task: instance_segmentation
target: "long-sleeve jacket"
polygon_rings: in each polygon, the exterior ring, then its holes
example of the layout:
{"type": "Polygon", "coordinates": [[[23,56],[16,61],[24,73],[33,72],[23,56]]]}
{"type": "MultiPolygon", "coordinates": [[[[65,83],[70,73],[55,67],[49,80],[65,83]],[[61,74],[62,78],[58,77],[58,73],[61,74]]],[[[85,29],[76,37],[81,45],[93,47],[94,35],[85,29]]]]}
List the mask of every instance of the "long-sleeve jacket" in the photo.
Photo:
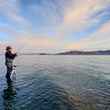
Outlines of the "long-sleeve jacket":
{"type": "Polygon", "coordinates": [[[8,67],[12,67],[13,65],[13,61],[17,55],[18,54],[14,54],[11,52],[6,52],[5,55],[5,65],[8,67]]]}

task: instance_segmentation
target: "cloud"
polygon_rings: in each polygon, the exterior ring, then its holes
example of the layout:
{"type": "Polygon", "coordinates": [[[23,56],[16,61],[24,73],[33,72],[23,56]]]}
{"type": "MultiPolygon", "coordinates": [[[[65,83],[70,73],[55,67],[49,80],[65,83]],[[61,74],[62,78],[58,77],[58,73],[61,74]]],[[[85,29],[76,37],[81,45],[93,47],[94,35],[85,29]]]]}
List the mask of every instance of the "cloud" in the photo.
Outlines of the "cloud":
{"type": "Polygon", "coordinates": [[[60,39],[58,39],[54,37],[52,38],[48,36],[41,36],[37,34],[34,34],[30,32],[26,33],[21,33],[21,34],[19,33],[14,39],[13,37],[13,41],[12,39],[8,44],[13,46],[15,48],[20,52],[51,52],[55,50],[58,50],[62,45],[59,40],[60,39]]]}
{"type": "Polygon", "coordinates": [[[15,31],[14,34],[12,31],[11,33],[9,29],[8,32],[8,33],[12,35],[13,33],[14,37],[11,38],[10,36],[10,40],[4,41],[5,42],[0,42],[0,48],[2,52],[4,51],[6,46],[11,45],[14,49],[15,47],[17,51],[22,53],[23,52],[51,52],[56,50],[60,50],[59,49],[62,45],[59,40],[55,38],[51,38],[47,36],[32,35],[34,34],[32,33],[28,33],[22,34],[24,33],[18,33],[18,35],[15,31]]]}
{"type": "Polygon", "coordinates": [[[10,36],[12,37],[16,37],[20,34],[16,32],[17,31],[10,28],[4,27],[0,27],[0,33],[5,33],[10,36]]]}
{"type": "Polygon", "coordinates": [[[0,0],[0,16],[1,14],[0,20],[3,24],[1,17],[5,18],[5,23],[4,27],[0,27],[0,32],[3,32],[7,34],[11,39],[11,40],[7,39],[9,44],[14,46],[20,50],[20,48],[23,52],[25,50],[29,51],[40,50],[49,50],[53,51],[53,50],[76,49],[108,49],[110,48],[108,41],[109,43],[110,39],[109,36],[110,34],[108,30],[110,29],[108,21],[110,20],[109,8],[110,6],[110,0],[57,0],[48,0],[48,2],[44,0],[37,1],[21,0],[0,0]],[[106,36],[106,39],[103,37],[106,36]]]}
{"type": "Polygon", "coordinates": [[[10,22],[10,25],[12,22],[15,26],[19,26],[20,28],[24,27],[22,28],[29,26],[31,26],[31,24],[22,14],[21,16],[21,11],[19,3],[19,0],[0,0],[0,13],[1,17],[5,18],[8,23],[10,22]]]}
{"type": "MultiPolygon", "coordinates": [[[[75,1],[75,3],[74,3],[67,8],[66,9],[64,12],[64,18],[62,24],[59,26],[58,31],[59,29],[59,34],[62,34],[58,36],[62,36],[61,35],[65,36],[66,33],[70,33],[73,32],[71,33],[79,32],[79,33],[81,32],[88,31],[88,29],[94,29],[95,31],[95,27],[98,27],[98,24],[100,28],[101,23],[105,23],[103,22],[104,17],[106,18],[108,16],[109,13],[110,12],[105,9],[110,6],[107,4],[110,3],[110,1],[108,0],[107,1],[101,0],[77,0],[79,1],[75,1]],[[99,15],[96,14],[99,13],[99,15]],[[101,13],[98,12],[103,12],[101,13]]],[[[106,20],[105,21],[106,23],[106,20]]]]}
{"type": "Polygon", "coordinates": [[[18,38],[17,37],[16,42],[20,44],[25,46],[25,45],[36,48],[52,48],[56,46],[56,42],[55,39],[50,38],[46,37],[40,37],[36,36],[38,37],[34,37],[26,36],[28,37],[18,38]]]}
{"type": "Polygon", "coordinates": [[[87,50],[95,50],[102,49],[100,50],[105,49],[110,49],[110,42],[109,44],[110,40],[110,30],[109,32],[110,28],[110,22],[108,22],[102,26],[98,31],[84,39],[79,40],[81,41],[71,43],[66,45],[66,48],[68,49],[72,49],[87,50]]]}

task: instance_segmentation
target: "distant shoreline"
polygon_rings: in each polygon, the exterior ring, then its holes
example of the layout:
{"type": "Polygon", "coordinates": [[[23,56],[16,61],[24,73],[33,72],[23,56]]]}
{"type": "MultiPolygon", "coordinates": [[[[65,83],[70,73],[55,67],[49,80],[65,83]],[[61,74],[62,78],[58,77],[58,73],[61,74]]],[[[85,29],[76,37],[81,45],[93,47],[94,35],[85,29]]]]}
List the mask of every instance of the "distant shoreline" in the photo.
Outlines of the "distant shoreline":
{"type": "Polygon", "coordinates": [[[97,51],[68,51],[56,53],[20,53],[23,55],[110,55],[110,50],[99,50],[97,51]]]}
{"type": "MultiPolygon", "coordinates": [[[[85,55],[83,56],[89,55],[87,56],[92,55],[110,55],[110,50],[100,50],[96,51],[68,51],[56,53],[19,53],[19,55],[83,55],[81,56],[85,55]]],[[[4,55],[5,54],[0,54],[0,55],[4,55]]]]}

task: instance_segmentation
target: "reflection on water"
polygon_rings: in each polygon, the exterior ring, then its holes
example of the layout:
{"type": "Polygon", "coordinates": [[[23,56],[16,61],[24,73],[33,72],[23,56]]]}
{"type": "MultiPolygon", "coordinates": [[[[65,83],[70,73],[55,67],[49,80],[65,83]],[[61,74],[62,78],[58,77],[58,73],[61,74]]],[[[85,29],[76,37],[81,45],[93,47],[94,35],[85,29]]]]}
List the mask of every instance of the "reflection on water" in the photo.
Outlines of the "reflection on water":
{"type": "MultiPolygon", "coordinates": [[[[0,110],[110,110],[110,77],[109,79],[110,73],[110,57],[106,56],[19,56],[15,63],[18,65],[16,69],[17,69],[17,76],[16,83],[10,82],[12,83],[5,83],[5,75],[3,70],[3,64],[0,63],[0,110]]],[[[0,61],[4,58],[0,57],[0,61]]]]}
{"type": "Polygon", "coordinates": [[[13,110],[13,105],[14,103],[13,102],[16,95],[16,92],[13,86],[13,83],[8,81],[7,82],[7,87],[8,88],[4,89],[3,94],[3,98],[4,110],[13,110]]]}
{"type": "Polygon", "coordinates": [[[21,87],[20,85],[19,92],[20,92],[19,97],[21,98],[17,99],[22,101],[19,102],[20,106],[22,102],[23,105],[19,108],[25,110],[28,108],[28,110],[35,110],[35,107],[38,110],[76,110],[75,107],[74,103],[71,99],[70,101],[70,97],[67,91],[63,88],[54,83],[53,83],[52,79],[48,76],[41,74],[37,74],[37,77],[36,74],[33,74],[33,75],[27,78],[25,76],[24,80],[25,80],[23,83],[21,87]],[[24,83],[26,82],[25,81],[27,82],[26,79],[27,81],[28,79],[28,83],[24,83]]]}

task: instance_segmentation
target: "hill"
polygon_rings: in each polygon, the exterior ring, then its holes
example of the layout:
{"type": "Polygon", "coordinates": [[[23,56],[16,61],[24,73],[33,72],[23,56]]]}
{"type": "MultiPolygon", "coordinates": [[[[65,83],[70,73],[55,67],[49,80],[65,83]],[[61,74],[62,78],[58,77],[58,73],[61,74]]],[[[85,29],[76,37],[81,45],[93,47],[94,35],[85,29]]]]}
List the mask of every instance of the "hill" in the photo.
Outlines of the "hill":
{"type": "Polygon", "coordinates": [[[102,51],[98,50],[100,51],[68,51],[55,54],[58,55],[110,55],[110,50],[103,50],[105,51],[101,50],[102,51]]]}

